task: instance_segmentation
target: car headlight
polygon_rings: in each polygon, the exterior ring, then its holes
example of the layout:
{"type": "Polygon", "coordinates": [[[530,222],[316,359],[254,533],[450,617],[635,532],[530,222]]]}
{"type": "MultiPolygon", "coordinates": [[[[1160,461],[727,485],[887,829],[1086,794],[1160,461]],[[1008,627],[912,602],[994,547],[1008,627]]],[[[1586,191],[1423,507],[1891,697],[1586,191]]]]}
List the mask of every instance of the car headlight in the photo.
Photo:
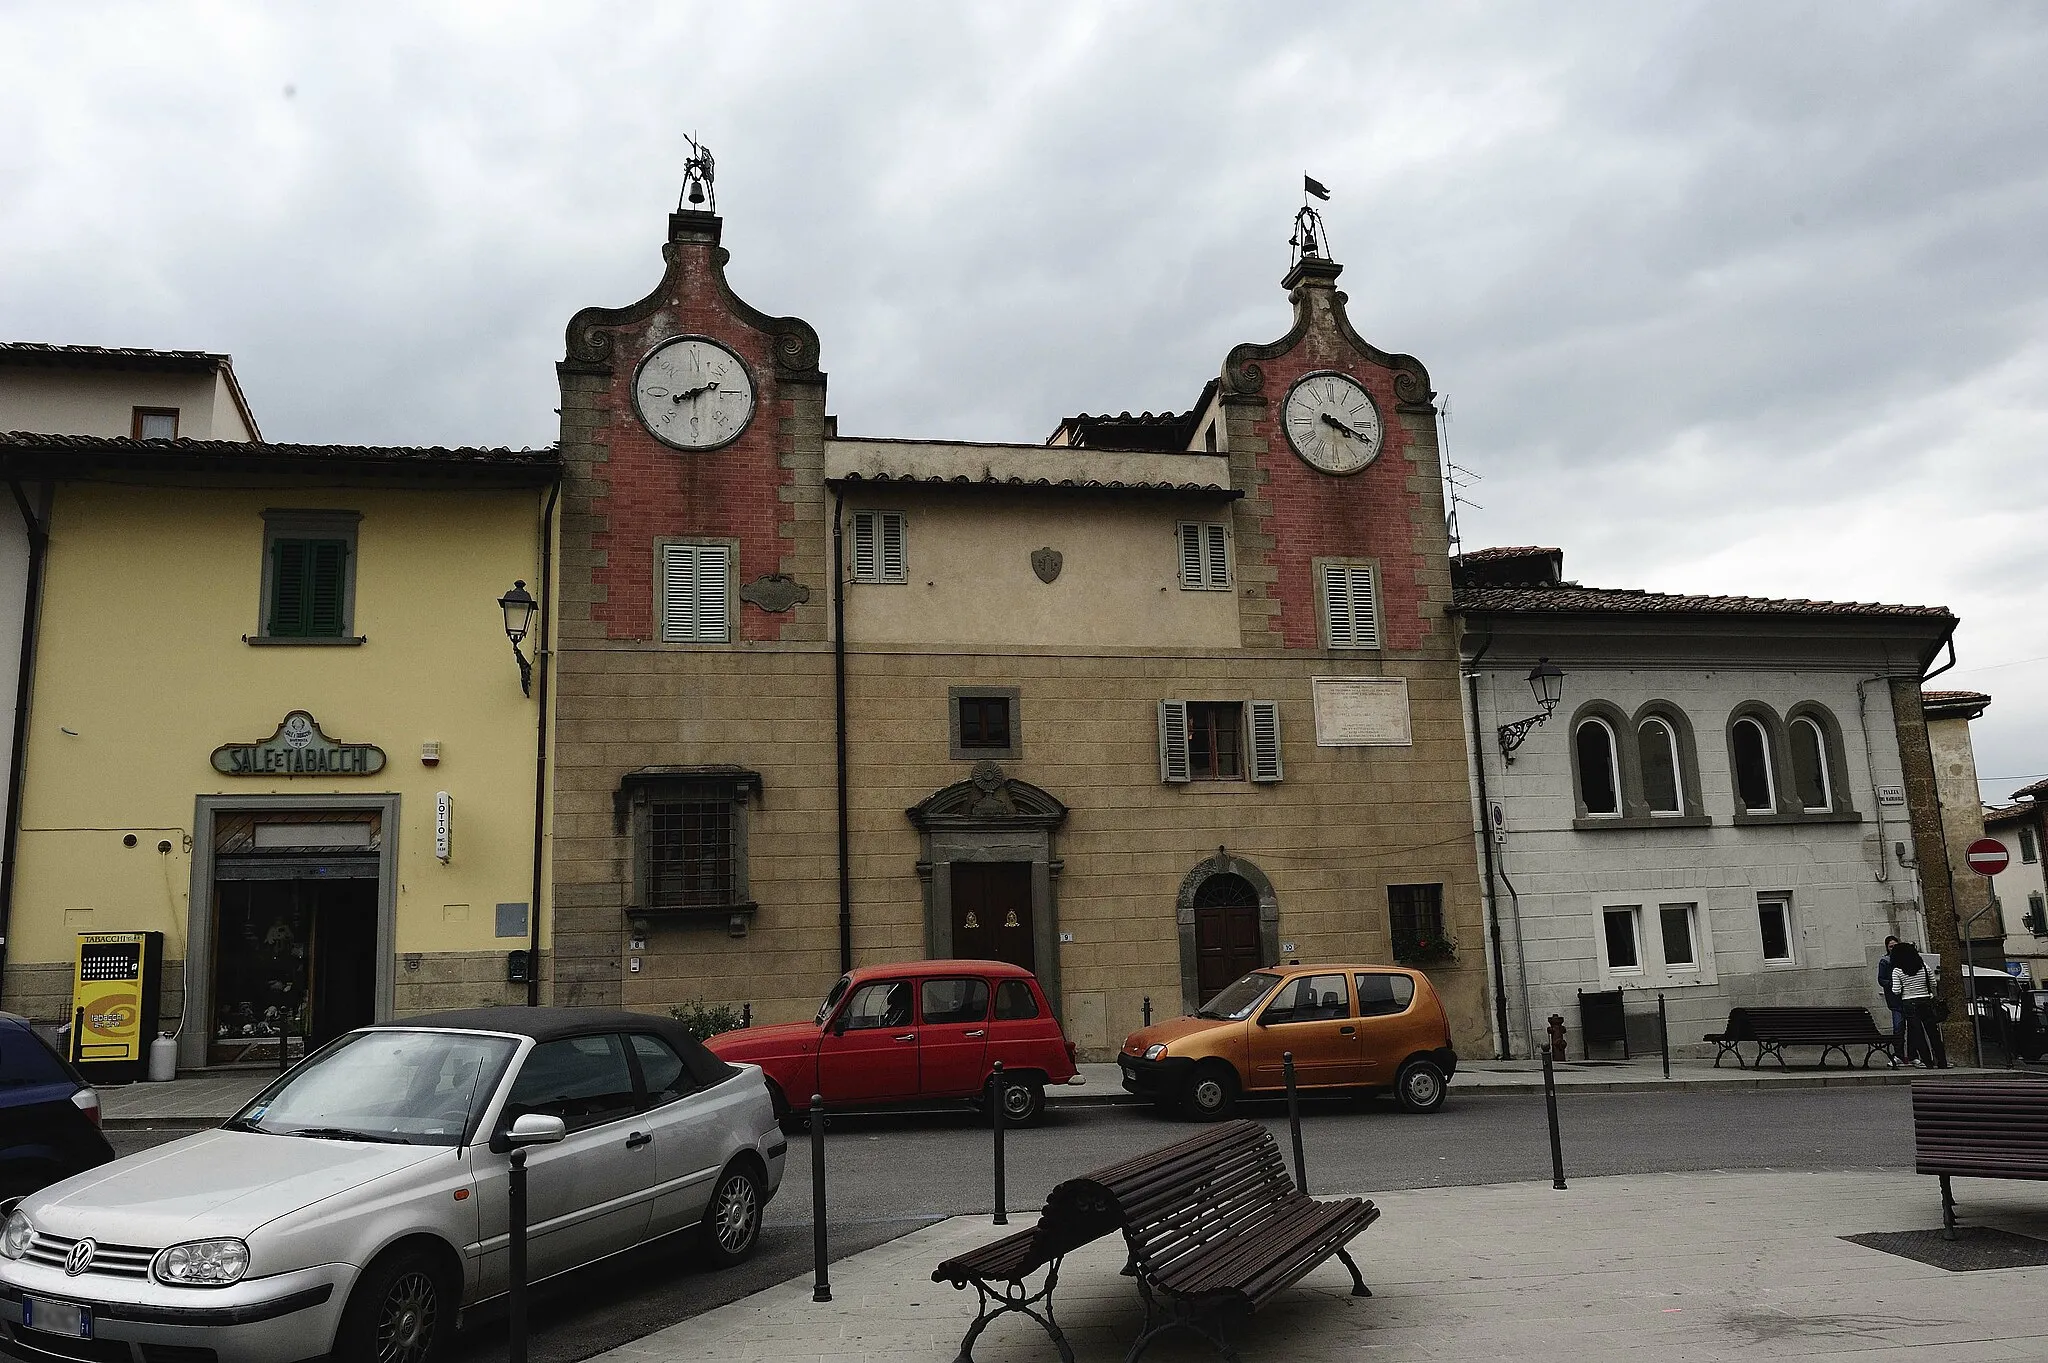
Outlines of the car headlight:
{"type": "Polygon", "coordinates": [[[35,1232],[32,1222],[24,1212],[15,1209],[8,1217],[0,1230],[0,1255],[10,1260],[18,1260],[24,1256],[33,1240],[35,1232]]]}
{"type": "Polygon", "coordinates": [[[240,1239],[209,1239],[178,1244],[161,1251],[153,1262],[153,1275],[164,1284],[215,1287],[231,1285],[241,1280],[249,1266],[249,1249],[240,1239]]]}
{"type": "Polygon", "coordinates": [[[1147,1048],[1144,1053],[1144,1060],[1155,1061],[1164,1058],[1169,1050],[1165,1043],[1155,1043],[1147,1048]]]}

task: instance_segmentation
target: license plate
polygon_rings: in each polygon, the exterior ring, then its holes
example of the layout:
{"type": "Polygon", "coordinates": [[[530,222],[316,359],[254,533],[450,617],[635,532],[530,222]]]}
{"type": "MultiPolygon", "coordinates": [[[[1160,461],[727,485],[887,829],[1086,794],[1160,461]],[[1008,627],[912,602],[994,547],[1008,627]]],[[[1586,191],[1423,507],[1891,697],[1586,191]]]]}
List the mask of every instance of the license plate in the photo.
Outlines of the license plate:
{"type": "Polygon", "coordinates": [[[51,1301],[25,1296],[22,1305],[22,1323],[25,1327],[46,1333],[75,1338],[93,1338],[93,1321],[90,1309],[81,1305],[51,1301]]]}

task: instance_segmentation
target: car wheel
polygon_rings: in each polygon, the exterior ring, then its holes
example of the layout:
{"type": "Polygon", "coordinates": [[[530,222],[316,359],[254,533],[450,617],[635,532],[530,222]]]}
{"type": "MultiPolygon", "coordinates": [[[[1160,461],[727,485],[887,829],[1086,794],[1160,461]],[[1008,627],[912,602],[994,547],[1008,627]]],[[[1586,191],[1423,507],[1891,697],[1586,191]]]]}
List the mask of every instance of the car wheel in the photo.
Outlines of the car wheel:
{"type": "Polygon", "coordinates": [[[727,1269],[750,1258],[758,1242],[764,1202],[760,1177],[744,1163],[728,1166],[720,1178],[705,1213],[701,1228],[705,1249],[715,1267],[727,1269]]]}
{"type": "Polygon", "coordinates": [[[1182,1105],[1187,1114],[1198,1120],[1213,1121],[1225,1118],[1234,1110],[1238,1086],[1235,1071],[1222,1064],[1208,1064],[1195,1069],[1184,1093],[1182,1105]]]}
{"type": "MultiPolygon", "coordinates": [[[[1007,1127],[1029,1126],[1037,1122],[1043,1114],[1045,1107],[1044,1087],[1035,1081],[1016,1080],[1006,1083],[1004,1095],[1004,1120],[1007,1127]]],[[[985,1100],[980,1106],[987,1108],[985,1100]]]]}
{"type": "Polygon", "coordinates": [[[1415,1059],[1403,1066],[1397,1077],[1395,1088],[1396,1094],[1403,1108],[1410,1113],[1433,1113],[1442,1106],[1447,1094],[1447,1084],[1441,1069],[1431,1061],[1415,1059]]]}
{"type": "Polygon", "coordinates": [[[334,1357],[342,1363],[429,1363],[442,1356],[453,1322],[457,1302],[439,1264],[426,1253],[412,1252],[392,1255],[373,1263],[352,1292],[338,1332],[334,1357]]]}

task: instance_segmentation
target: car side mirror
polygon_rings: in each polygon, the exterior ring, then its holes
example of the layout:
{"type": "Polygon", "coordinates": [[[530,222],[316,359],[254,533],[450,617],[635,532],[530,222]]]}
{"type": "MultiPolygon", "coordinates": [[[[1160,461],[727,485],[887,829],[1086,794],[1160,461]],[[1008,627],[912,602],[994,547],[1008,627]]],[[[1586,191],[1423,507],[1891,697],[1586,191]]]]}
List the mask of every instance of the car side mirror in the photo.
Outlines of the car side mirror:
{"type": "Polygon", "coordinates": [[[514,1149],[557,1143],[566,1138],[566,1125],[562,1117],[537,1113],[527,1113],[516,1118],[509,1129],[500,1132],[491,1140],[490,1147],[494,1153],[507,1153],[514,1149]]]}
{"type": "Polygon", "coordinates": [[[848,1029],[849,1018],[847,1014],[841,1013],[833,1019],[830,1025],[830,1031],[836,1037],[842,1037],[848,1029]]]}

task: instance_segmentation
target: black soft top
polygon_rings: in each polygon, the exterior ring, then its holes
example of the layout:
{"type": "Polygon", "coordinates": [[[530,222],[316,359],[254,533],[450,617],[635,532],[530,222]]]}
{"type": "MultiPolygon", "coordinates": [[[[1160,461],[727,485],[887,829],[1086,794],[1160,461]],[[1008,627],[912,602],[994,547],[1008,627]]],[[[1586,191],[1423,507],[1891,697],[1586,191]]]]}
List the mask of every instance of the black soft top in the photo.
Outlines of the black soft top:
{"type": "Polygon", "coordinates": [[[553,1007],[500,1006],[439,1012],[398,1019],[378,1025],[379,1029],[439,1029],[496,1032],[525,1036],[543,1042],[607,1032],[646,1032],[662,1038],[677,1052],[701,1087],[719,1083],[739,1071],[713,1055],[677,1020],[657,1015],[616,1009],[553,1007]]]}

